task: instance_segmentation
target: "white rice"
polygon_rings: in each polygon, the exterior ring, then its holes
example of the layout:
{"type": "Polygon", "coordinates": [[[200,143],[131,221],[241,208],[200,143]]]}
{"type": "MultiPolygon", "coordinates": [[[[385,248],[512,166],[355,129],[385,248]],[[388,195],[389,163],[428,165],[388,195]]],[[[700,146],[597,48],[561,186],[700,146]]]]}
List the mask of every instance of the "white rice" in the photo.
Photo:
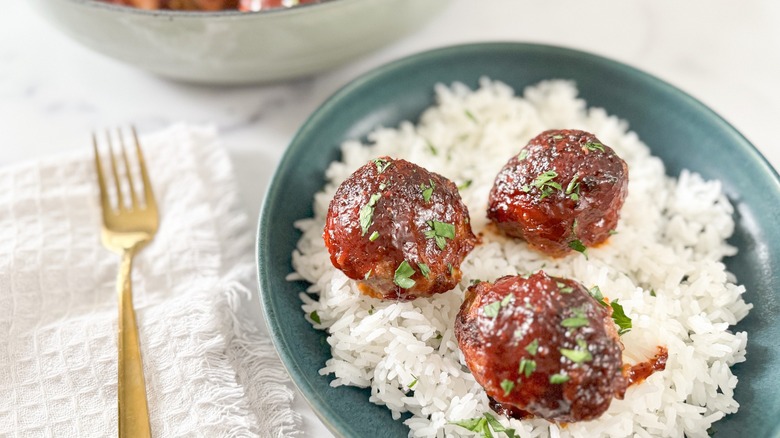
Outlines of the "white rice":
{"type": "Polygon", "coordinates": [[[597,284],[610,301],[619,299],[633,322],[633,330],[622,336],[626,364],[648,360],[660,345],[668,348],[667,369],[628,389],[624,400],[614,400],[606,413],[597,420],[560,427],[541,419],[522,421],[497,417],[524,437],[706,436],[711,424],[739,408],[732,395],[737,382],[729,367],[745,360],[746,333],[728,330],[747,315],[751,306],[742,299],[744,290],[720,260],[737,252],[725,242],[733,231],[732,209],[717,181],[704,181],[699,175],[684,170],[677,179],[665,176],[663,164],[621,120],[599,108],[587,108],[572,82],[553,80],[528,88],[520,98],[507,85],[484,78],[475,92],[460,84],[436,87],[436,104],[423,113],[417,126],[406,121],[397,128],[379,128],[369,136],[369,145],[349,141],[342,146],[342,161],[332,163],[326,173],[327,183],[314,199],[315,217],[295,224],[304,233],[292,258],[295,271],[289,278],[308,280],[312,286],[301,297],[306,318],[315,310],[321,322],[313,326],[328,331],[332,355],[319,374],[333,375],[332,386],[349,385],[371,388],[370,402],[387,406],[397,420],[405,411],[413,414],[406,422],[413,437],[471,436],[475,434],[449,422],[480,416],[489,410],[486,394],[463,364],[452,327],[466,288],[472,279],[494,279],[509,274],[534,272],[542,268],[551,275],[574,278],[589,287],[597,284]],[[589,249],[589,260],[578,253],[556,260],[529,249],[524,242],[488,233],[463,263],[464,278],[454,291],[411,302],[385,302],[360,295],[354,283],[332,266],[322,236],[327,207],[341,181],[372,158],[387,155],[412,161],[459,184],[471,179],[472,185],[460,192],[469,209],[475,234],[485,227],[488,194],[496,175],[509,158],[541,131],[554,128],[573,128],[593,132],[627,162],[630,169],[629,191],[617,230],[606,245],[589,249]]]}

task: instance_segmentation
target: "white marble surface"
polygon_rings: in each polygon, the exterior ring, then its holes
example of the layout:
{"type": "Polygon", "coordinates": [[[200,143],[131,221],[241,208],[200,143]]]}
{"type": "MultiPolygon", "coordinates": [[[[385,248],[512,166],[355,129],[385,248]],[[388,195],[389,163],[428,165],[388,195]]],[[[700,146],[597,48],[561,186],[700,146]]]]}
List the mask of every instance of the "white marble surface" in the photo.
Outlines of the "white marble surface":
{"type": "MultiPolygon", "coordinates": [[[[134,123],[143,131],[156,130],[177,121],[217,124],[234,161],[245,205],[251,216],[256,216],[274,166],[298,127],[321,102],[352,78],[387,61],[430,48],[465,42],[499,40],[538,42],[561,45],[593,52],[633,65],[678,86],[714,109],[751,140],[776,168],[780,168],[780,151],[776,134],[780,116],[780,4],[774,0],[604,0],[600,1],[562,0],[553,2],[508,0],[454,0],[450,7],[420,31],[374,54],[333,72],[278,85],[228,88],[185,85],[161,79],[93,53],[68,40],[41,20],[23,1],[6,1],[0,14],[0,166],[48,154],[89,147],[89,132],[95,128],[134,123]]],[[[331,437],[299,397],[296,406],[304,413],[306,437],[331,437]]]]}

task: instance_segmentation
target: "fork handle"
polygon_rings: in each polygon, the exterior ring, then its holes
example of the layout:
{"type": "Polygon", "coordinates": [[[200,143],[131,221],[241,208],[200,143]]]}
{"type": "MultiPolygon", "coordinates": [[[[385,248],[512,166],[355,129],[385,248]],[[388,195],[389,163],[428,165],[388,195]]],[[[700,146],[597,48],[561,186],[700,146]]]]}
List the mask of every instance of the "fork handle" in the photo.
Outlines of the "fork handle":
{"type": "Polygon", "coordinates": [[[131,282],[132,261],[136,250],[132,248],[124,250],[117,280],[117,290],[119,298],[118,337],[118,422],[120,438],[151,437],[148,409],[146,395],[145,384],[138,332],[133,304],[131,282]]]}

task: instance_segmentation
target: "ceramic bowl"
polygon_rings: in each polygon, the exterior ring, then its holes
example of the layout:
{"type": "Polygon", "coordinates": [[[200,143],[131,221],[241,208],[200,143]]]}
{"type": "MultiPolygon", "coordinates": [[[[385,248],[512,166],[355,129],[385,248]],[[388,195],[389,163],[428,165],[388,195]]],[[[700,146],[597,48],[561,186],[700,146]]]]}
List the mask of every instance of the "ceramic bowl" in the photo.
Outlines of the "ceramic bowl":
{"type": "Polygon", "coordinates": [[[746,288],[745,300],[755,306],[734,330],[748,331],[747,361],[732,366],[739,382],[734,394],[741,410],[714,424],[718,436],[775,437],[780,431],[780,306],[780,227],[780,178],[758,151],[726,121],[689,95],[639,70],[595,55],[557,47],[512,43],[496,43],[459,46],[426,52],[383,66],[351,82],[322,105],[299,130],[281,161],[268,190],[259,222],[257,252],[261,299],[271,335],[282,360],[299,389],[323,422],[339,437],[405,438],[410,430],[400,421],[392,420],[389,409],[369,403],[370,390],[353,387],[330,387],[331,377],[317,373],[331,355],[324,332],[316,330],[305,320],[299,296],[309,284],[289,281],[284,278],[292,271],[291,254],[301,234],[292,225],[298,219],[312,217],[313,195],[322,188],[326,166],[340,156],[339,146],[344,140],[362,139],[377,126],[395,127],[403,120],[416,121],[424,109],[432,105],[434,84],[460,81],[474,89],[482,75],[504,82],[520,93],[527,86],[552,77],[576,80],[581,98],[629,122],[631,129],[664,161],[667,173],[676,176],[684,167],[721,182],[725,192],[735,207],[735,231],[729,242],[738,248],[738,254],[724,259],[728,268],[746,288]]]}
{"type": "Polygon", "coordinates": [[[335,67],[389,43],[419,27],[447,4],[448,0],[331,0],[320,3],[258,12],[221,11],[217,12],[149,11],[90,0],[30,0],[41,14],[66,34],[86,47],[118,60],[162,76],[190,82],[225,84],[266,82],[300,77],[335,67]]]}

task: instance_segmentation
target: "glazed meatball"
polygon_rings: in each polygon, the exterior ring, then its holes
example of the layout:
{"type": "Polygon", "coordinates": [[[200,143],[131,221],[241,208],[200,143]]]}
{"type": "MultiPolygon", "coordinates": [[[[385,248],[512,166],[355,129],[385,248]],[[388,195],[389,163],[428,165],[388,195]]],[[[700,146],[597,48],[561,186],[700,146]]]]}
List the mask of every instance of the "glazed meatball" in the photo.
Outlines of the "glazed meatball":
{"type": "Polygon", "coordinates": [[[408,300],[444,292],[454,288],[461,278],[460,264],[478,241],[471,229],[468,211],[454,183],[443,177],[407,161],[383,157],[367,163],[341,184],[329,206],[324,233],[324,239],[334,266],[356,281],[361,292],[378,298],[408,300]]]}
{"type": "Polygon", "coordinates": [[[495,411],[517,418],[535,416],[558,422],[570,422],[594,419],[607,410],[613,397],[622,398],[627,382],[621,371],[623,349],[610,314],[612,309],[593,298],[583,286],[573,280],[551,277],[541,271],[528,277],[509,276],[498,279],[495,283],[481,282],[469,288],[455,322],[456,336],[467,365],[480,385],[484,387],[495,411]]]}
{"type": "Polygon", "coordinates": [[[529,142],[519,154],[511,158],[497,176],[489,197],[488,218],[508,235],[524,239],[533,247],[552,256],[564,256],[573,249],[580,251],[605,241],[617,225],[620,210],[627,194],[628,170],[626,163],[591,133],[575,130],[550,130],[540,134],[529,142]]]}

